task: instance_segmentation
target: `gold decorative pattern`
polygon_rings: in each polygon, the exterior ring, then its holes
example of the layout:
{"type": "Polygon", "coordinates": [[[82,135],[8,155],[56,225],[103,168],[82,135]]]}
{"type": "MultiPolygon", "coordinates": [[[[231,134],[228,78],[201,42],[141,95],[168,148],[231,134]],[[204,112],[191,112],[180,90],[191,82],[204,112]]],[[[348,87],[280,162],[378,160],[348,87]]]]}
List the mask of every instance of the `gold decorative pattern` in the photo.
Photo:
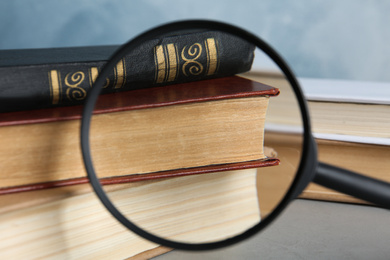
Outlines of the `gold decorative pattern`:
{"type": "Polygon", "coordinates": [[[85,99],[86,95],[87,94],[85,90],[79,86],[84,80],[85,78],[85,74],[81,71],[79,71],[72,74],[73,73],[68,73],[65,78],[65,85],[69,87],[66,91],[66,95],[69,100],[77,100],[77,101],[85,99]]]}
{"type": "Polygon", "coordinates": [[[159,45],[154,48],[155,58],[156,75],[155,78],[156,83],[163,83],[165,78],[166,65],[165,60],[163,46],[161,45],[159,45]]]}
{"type": "Polygon", "coordinates": [[[94,82],[95,82],[97,77],[98,77],[99,71],[98,73],[98,68],[96,67],[91,67],[89,71],[89,79],[90,87],[92,87],[94,82]]]}
{"type": "Polygon", "coordinates": [[[202,45],[199,43],[195,43],[189,47],[187,52],[186,50],[188,46],[184,46],[181,53],[181,57],[185,62],[182,67],[182,71],[185,76],[190,76],[187,74],[196,75],[194,76],[201,74],[203,71],[203,66],[197,59],[201,56],[202,52],[202,45]]]}
{"type": "Polygon", "coordinates": [[[172,43],[164,45],[157,45],[154,49],[154,60],[156,69],[155,76],[155,82],[158,83],[171,82],[177,80],[180,70],[184,76],[197,76],[203,73],[207,76],[213,75],[217,72],[219,64],[218,53],[218,42],[213,38],[209,38],[200,43],[195,43],[190,46],[184,46],[181,50],[179,57],[179,54],[177,45],[172,43]],[[203,67],[206,66],[206,69],[203,67]]]}
{"type": "MultiPolygon", "coordinates": [[[[98,68],[96,67],[91,67],[89,70],[89,79],[90,87],[92,87],[96,80],[99,74],[98,68]]],[[[106,78],[106,82],[104,86],[103,87],[103,88],[107,88],[108,87],[110,82],[109,78],[106,78]]]]}
{"type": "Polygon", "coordinates": [[[154,48],[155,54],[155,58],[156,74],[155,79],[156,83],[160,83],[169,82],[176,80],[178,73],[178,60],[177,47],[173,43],[165,45],[159,45],[154,48]]]}
{"type": "MultiPolygon", "coordinates": [[[[155,83],[175,82],[179,77],[187,76],[187,77],[200,75],[207,76],[213,75],[217,73],[219,66],[218,41],[214,38],[207,38],[195,43],[179,47],[176,43],[158,45],[154,47],[155,77],[155,83]]],[[[84,71],[70,72],[62,72],[66,77],[62,78],[59,70],[53,70],[49,71],[48,75],[50,91],[50,96],[52,104],[59,104],[66,99],[70,101],[78,101],[86,98],[88,86],[92,87],[99,74],[99,67],[90,67],[84,71]]],[[[125,59],[121,59],[114,68],[114,78],[107,78],[103,88],[111,87],[115,89],[123,88],[126,84],[126,64],[125,59]]]]}
{"type": "Polygon", "coordinates": [[[219,62],[218,58],[217,43],[214,38],[209,38],[205,40],[205,45],[207,57],[207,71],[206,75],[209,76],[215,74],[217,70],[219,62]]]}
{"type": "Polygon", "coordinates": [[[177,71],[178,58],[176,46],[173,44],[169,44],[166,46],[168,54],[169,68],[167,80],[169,82],[173,81],[176,79],[178,70],[177,71]]]}
{"type": "Polygon", "coordinates": [[[52,104],[59,104],[60,100],[61,90],[62,88],[60,78],[60,72],[56,70],[51,70],[48,75],[50,88],[50,94],[52,102],[52,104]]]}
{"type": "Polygon", "coordinates": [[[117,89],[121,88],[124,86],[126,78],[126,73],[125,68],[126,68],[125,64],[125,60],[123,59],[120,60],[122,61],[119,61],[114,69],[116,79],[115,80],[115,84],[114,88],[117,89]]]}

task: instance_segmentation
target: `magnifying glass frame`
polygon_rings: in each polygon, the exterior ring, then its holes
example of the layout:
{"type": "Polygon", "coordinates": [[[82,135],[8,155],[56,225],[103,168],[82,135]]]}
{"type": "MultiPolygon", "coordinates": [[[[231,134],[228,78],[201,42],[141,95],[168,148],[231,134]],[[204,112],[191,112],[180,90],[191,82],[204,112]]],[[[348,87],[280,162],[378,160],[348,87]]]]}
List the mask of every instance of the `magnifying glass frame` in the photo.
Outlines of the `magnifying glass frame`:
{"type": "Polygon", "coordinates": [[[122,224],[130,230],[140,236],[155,243],[168,247],[186,250],[206,250],[219,248],[234,244],[243,240],[259,232],[274,220],[280,214],[290,201],[296,198],[314,177],[315,171],[317,164],[317,151],[315,142],[311,132],[309,116],[307,105],[298,82],[292,71],[288,65],[274,49],[265,42],[254,35],[238,27],[224,23],[214,21],[196,20],[189,20],[166,24],[147,31],[133,39],[118,49],[104,67],[97,78],[86,99],[81,120],[81,147],[83,159],[89,180],[96,194],[108,211],[122,224]],[[231,34],[241,38],[256,46],[271,58],[284,74],[294,92],[300,108],[303,124],[303,143],[301,159],[296,175],[295,179],[284,197],[275,209],[263,220],[251,228],[236,236],[215,242],[201,243],[184,243],[163,238],[146,231],[136,225],[124,216],[113,204],[103,189],[94,169],[90,148],[90,141],[89,136],[91,120],[96,102],[104,84],[111,71],[122,58],[124,56],[131,51],[139,47],[145,42],[149,40],[158,38],[173,31],[189,30],[187,29],[202,29],[215,30],[231,34]]]}

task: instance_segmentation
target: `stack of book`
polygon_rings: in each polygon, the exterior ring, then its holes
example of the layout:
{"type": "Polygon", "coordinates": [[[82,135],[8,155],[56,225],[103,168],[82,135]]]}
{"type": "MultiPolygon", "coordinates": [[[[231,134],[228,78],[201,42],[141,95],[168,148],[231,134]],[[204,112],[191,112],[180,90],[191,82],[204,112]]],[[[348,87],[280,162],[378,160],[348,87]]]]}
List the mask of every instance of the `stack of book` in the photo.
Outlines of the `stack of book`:
{"type": "MultiPolygon", "coordinates": [[[[96,109],[91,132],[93,158],[102,183],[108,187],[113,198],[128,205],[121,209],[126,212],[142,207],[137,220],[145,226],[153,220],[158,232],[171,238],[196,242],[225,238],[258,223],[261,217],[256,179],[257,168],[279,165],[279,160],[263,148],[265,115],[270,97],[278,95],[279,89],[234,75],[249,70],[253,56],[253,47],[216,32],[192,32],[179,37],[171,36],[144,44],[151,54],[144,56],[136,51],[123,59],[114,69],[113,77],[108,79],[102,98],[96,109]],[[197,63],[201,65],[197,73],[191,74],[186,56],[199,52],[197,63]],[[167,231],[164,226],[180,217],[184,218],[183,224],[167,231]],[[176,196],[181,189],[186,189],[187,193],[176,196]],[[209,207],[209,202],[220,207],[209,207]],[[144,73],[137,69],[148,68],[144,73]],[[129,193],[133,199],[129,202],[129,193]]],[[[0,231],[2,235],[0,254],[3,258],[127,258],[132,257],[147,258],[170,250],[141,239],[122,227],[103,208],[89,186],[82,160],[79,141],[79,132],[82,103],[105,61],[116,46],[102,47],[54,49],[48,50],[1,51],[0,74],[6,84],[0,85],[0,161],[0,231]]]]}
{"type": "MultiPolygon", "coordinates": [[[[319,79],[301,79],[301,84],[308,102],[312,125],[312,131],[318,145],[319,160],[346,169],[374,178],[390,182],[390,176],[389,172],[390,166],[390,151],[389,147],[390,143],[390,96],[389,85],[385,83],[361,82],[319,79]]],[[[331,190],[315,184],[310,184],[301,196],[302,198],[353,203],[367,203],[350,196],[331,190]]],[[[283,76],[277,73],[249,73],[245,77],[279,87],[280,91],[292,99],[293,95],[290,88],[286,83],[283,76]]],[[[294,125],[293,121],[286,117],[285,111],[292,111],[291,104],[278,98],[269,104],[278,108],[273,110],[279,123],[284,122],[290,125],[294,125]]],[[[294,137],[294,133],[290,133],[290,140],[296,139],[295,144],[291,142],[290,158],[296,158],[300,156],[296,151],[300,150],[301,140],[298,135],[294,137]]],[[[280,145],[276,140],[271,145],[276,150],[280,149],[280,145]]],[[[277,139],[278,135],[272,132],[269,136],[270,141],[277,139]]],[[[293,118],[299,118],[299,114],[295,114],[293,118]]],[[[294,124],[299,126],[299,120],[294,124]]]]}

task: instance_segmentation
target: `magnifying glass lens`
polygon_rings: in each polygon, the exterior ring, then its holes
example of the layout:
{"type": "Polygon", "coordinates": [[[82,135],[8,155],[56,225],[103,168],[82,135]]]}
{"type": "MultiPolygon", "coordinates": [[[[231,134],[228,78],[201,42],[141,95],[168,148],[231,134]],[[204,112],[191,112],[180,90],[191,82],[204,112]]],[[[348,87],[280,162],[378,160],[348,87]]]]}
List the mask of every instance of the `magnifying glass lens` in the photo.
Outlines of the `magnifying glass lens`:
{"type": "MultiPolygon", "coordinates": [[[[281,201],[294,180],[301,158],[303,142],[303,125],[299,104],[291,87],[281,70],[265,52],[251,43],[231,33],[224,31],[191,28],[191,30],[173,30],[157,37],[144,37],[142,43],[127,49],[115,66],[104,68],[109,72],[100,85],[93,86],[102,90],[96,101],[90,122],[89,136],[91,156],[95,173],[110,203],[126,220],[145,231],[161,238],[184,243],[208,243],[227,239],[242,233],[263,221],[281,201]]],[[[91,68],[91,79],[96,79],[102,72],[100,68],[91,68]]]]}

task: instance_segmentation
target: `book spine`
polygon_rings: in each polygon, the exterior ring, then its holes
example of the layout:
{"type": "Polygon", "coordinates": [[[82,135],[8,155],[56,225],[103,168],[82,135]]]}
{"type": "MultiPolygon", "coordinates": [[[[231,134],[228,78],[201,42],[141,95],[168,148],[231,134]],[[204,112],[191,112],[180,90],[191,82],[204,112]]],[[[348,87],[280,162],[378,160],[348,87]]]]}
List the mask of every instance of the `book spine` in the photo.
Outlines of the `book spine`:
{"type": "MultiPolygon", "coordinates": [[[[112,73],[106,80],[103,92],[108,93],[201,80],[232,75],[250,70],[254,56],[254,46],[234,36],[215,31],[206,31],[170,36],[145,42],[141,47],[130,52],[112,69],[112,73]]],[[[24,66],[0,67],[0,112],[6,112],[82,104],[99,73],[105,64],[106,60],[100,61],[89,61],[66,63],[58,63],[24,66]]]]}

